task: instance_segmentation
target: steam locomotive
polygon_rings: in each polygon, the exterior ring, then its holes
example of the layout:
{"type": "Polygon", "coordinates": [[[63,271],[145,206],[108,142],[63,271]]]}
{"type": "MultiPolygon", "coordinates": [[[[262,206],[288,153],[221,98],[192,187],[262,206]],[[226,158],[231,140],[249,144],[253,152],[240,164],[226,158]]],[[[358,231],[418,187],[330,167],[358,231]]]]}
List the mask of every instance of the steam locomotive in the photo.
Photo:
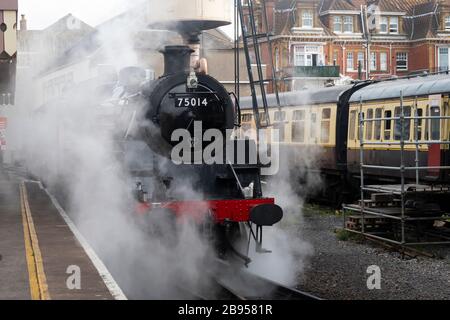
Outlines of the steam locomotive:
{"type": "Polygon", "coordinates": [[[122,89],[117,103],[123,106],[122,121],[127,129],[123,141],[123,155],[138,166],[128,166],[136,180],[135,198],[138,202],[136,211],[144,226],[151,232],[168,232],[175,229],[178,222],[185,220],[195,221],[214,244],[220,257],[233,255],[247,264],[251,261],[243,243],[248,244],[251,237],[255,240],[257,252],[269,252],[262,247],[263,227],[273,226],[283,218],[283,212],[273,198],[263,197],[260,162],[252,162],[250,154],[257,154],[257,145],[254,141],[234,139],[231,135],[240,122],[240,111],[238,105],[220,82],[203,72],[194,72],[191,66],[191,55],[194,51],[188,46],[168,46],[163,50],[165,67],[164,73],[159,79],[142,83],[146,73],[138,68],[126,68],[119,74],[119,85],[122,89]],[[209,161],[203,157],[211,141],[202,141],[193,137],[204,137],[212,130],[224,137],[212,155],[217,161],[209,161]],[[195,161],[174,161],[174,150],[181,141],[172,138],[179,129],[189,137],[188,147],[177,154],[184,159],[198,159],[195,161]],[[241,150],[245,150],[245,161],[236,161],[241,150]],[[150,152],[143,152],[142,141],[149,147],[150,152]],[[144,162],[149,163],[147,168],[141,167],[144,162]],[[130,144],[134,144],[135,148],[129,148],[130,144]],[[230,147],[233,157],[229,157],[230,147]]]}

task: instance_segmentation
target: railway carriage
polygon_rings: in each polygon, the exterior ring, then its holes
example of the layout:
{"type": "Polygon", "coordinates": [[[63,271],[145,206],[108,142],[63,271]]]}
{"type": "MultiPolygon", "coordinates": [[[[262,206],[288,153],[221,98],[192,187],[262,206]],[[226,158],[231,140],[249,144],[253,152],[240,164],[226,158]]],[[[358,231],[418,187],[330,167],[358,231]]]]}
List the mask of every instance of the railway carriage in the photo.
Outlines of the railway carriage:
{"type": "MultiPolygon", "coordinates": [[[[409,168],[424,167],[429,169],[420,171],[421,182],[436,183],[449,182],[449,171],[436,168],[450,166],[450,154],[449,147],[450,133],[449,120],[444,118],[449,116],[450,79],[448,75],[431,76],[375,82],[361,82],[354,85],[285,93],[280,94],[281,107],[279,107],[274,95],[268,95],[269,113],[274,129],[280,129],[280,152],[281,156],[295,154],[294,167],[300,167],[309,171],[319,171],[326,182],[322,194],[333,202],[341,202],[359,186],[361,141],[364,145],[364,163],[374,166],[394,167],[401,168],[401,144],[404,143],[404,166],[409,168]],[[403,109],[404,119],[400,120],[403,109]],[[337,187],[343,192],[335,192],[337,187]],[[363,126],[360,125],[363,118],[363,126]]],[[[241,135],[254,137],[254,125],[251,98],[243,98],[241,102],[242,114],[242,122],[241,135]]],[[[366,172],[371,182],[384,183],[396,183],[400,177],[400,170],[386,170],[386,168],[372,168],[366,172]]],[[[416,170],[407,170],[405,177],[413,182],[416,178],[416,170]]]]}
{"type": "MultiPolygon", "coordinates": [[[[448,182],[449,178],[448,171],[432,168],[448,166],[450,163],[448,142],[450,137],[449,120],[440,118],[449,116],[450,79],[447,74],[438,76],[422,77],[376,83],[360,90],[353,95],[350,100],[350,115],[348,129],[348,171],[354,174],[359,173],[361,137],[364,144],[364,163],[376,166],[401,167],[401,143],[405,142],[403,155],[405,166],[411,168],[418,167],[427,167],[431,169],[419,171],[421,181],[438,182],[448,182]],[[366,121],[362,127],[363,135],[359,135],[361,111],[366,121]],[[401,121],[402,107],[405,119],[401,121]]],[[[400,171],[371,168],[367,168],[367,176],[386,179],[400,177],[400,171]]],[[[405,177],[413,181],[416,177],[416,170],[406,170],[405,177]]]]}

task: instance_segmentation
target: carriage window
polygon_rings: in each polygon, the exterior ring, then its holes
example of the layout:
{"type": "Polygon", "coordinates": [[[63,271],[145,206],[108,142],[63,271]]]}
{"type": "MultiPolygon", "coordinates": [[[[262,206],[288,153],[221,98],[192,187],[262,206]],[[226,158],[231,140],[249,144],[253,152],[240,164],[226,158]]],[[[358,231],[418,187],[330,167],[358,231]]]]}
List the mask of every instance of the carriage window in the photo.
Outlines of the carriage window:
{"type": "MultiPolygon", "coordinates": [[[[396,121],[395,119],[394,138],[396,140],[401,140],[402,136],[402,130],[404,130],[404,135],[403,140],[409,140],[410,138],[411,120],[409,119],[405,119],[404,122],[404,128],[402,128],[402,124],[400,119],[397,119],[396,121]]],[[[404,107],[404,116],[407,117],[411,117],[411,107],[404,107]]],[[[395,117],[397,118],[401,116],[401,107],[396,107],[395,110],[395,117]]]]}
{"type": "Polygon", "coordinates": [[[253,115],[251,114],[245,114],[243,115],[242,116],[242,122],[251,122],[253,118],[253,115]]]}
{"type": "Polygon", "coordinates": [[[311,115],[310,128],[310,137],[311,139],[315,139],[316,138],[317,124],[317,115],[316,113],[312,113],[311,115]]]}
{"type": "MultiPolygon", "coordinates": [[[[373,122],[369,121],[367,122],[366,123],[366,140],[372,140],[372,139],[373,122]]],[[[373,109],[369,109],[367,115],[367,119],[373,119],[373,109]]]]}
{"type": "Polygon", "coordinates": [[[362,137],[364,132],[364,128],[365,122],[362,123],[362,127],[361,124],[361,120],[365,121],[363,120],[365,119],[365,115],[364,111],[361,115],[361,113],[358,113],[358,138],[360,141],[362,137]],[[362,116],[362,120],[361,118],[362,116]]]}
{"type": "Polygon", "coordinates": [[[389,111],[385,111],[384,119],[385,118],[386,118],[385,122],[384,135],[384,140],[389,140],[391,139],[392,121],[393,120],[389,120],[392,118],[392,111],[388,110],[389,111]]]}
{"type": "Polygon", "coordinates": [[[350,115],[349,130],[349,140],[354,140],[355,138],[356,121],[356,111],[351,111],[350,115]]]}
{"type": "MultiPolygon", "coordinates": [[[[417,119],[417,137],[416,137],[418,141],[422,140],[423,124],[423,119],[417,119]]],[[[423,109],[417,109],[417,117],[419,118],[423,117],[423,109]]]]}
{"type": "Polygon", "coordinates": [[[324,109],[322,112],[321,132],[321,143],[329,143],[330,137],[331,116],[331,109],[324,109]]]}
{"type": "Polygon", "coordinates": [[[276,113],[275,111],[274,121],[279,122],[280,122],[286,121],[286,112],[282,111],[277,111],[276,113]]]}
{"type": "MultiPolygon", "coordinates": [[[[431,130],[431,140],[436,141],[440,140],[440,119],[431,119],[430,132],[431,130]]],[[[431,107],[430,112],[431,110],[431,117],[440,117],[440,108],[438,107],[431,107]]]]}
{"type": "Polygon", "coordinates": [[[279,130],[279,136],[280,142],[284,142],[286,137],[285,136],[285,125],[284,121],[286,120],[286,112],[282,111],[276,111],[274,115],[274,123],[273,128],[279,130]]]}
{"type": "MultiPolygon", "coordinates": [[[[380,140],[381,138],[381,127],[382,121],[380,120],[374,122],[374,139],[376,140],[380,140]]],[[[375,118],[378,119],[382,118],[382,110],[381,108],[377,108],[375,112],[375,118]]]]}
{"type": "Polygon", "coordinates": [[[304,143],[305,141],[305,110],[298,110],[300,111],[295,111],[293,115],[293,120],[292,127],[293,125],[292,132],[292,141],[295,142],[300,143],[304,143]]]}

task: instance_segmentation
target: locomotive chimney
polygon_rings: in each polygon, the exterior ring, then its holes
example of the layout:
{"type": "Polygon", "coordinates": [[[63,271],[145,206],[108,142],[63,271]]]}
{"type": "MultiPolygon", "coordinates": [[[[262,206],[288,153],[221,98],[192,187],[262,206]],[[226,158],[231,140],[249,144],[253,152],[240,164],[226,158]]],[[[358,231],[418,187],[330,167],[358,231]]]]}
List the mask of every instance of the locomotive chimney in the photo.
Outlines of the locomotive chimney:
{"type": "Polygon", "coordinates": [[[164,75],[175,74],[173,73],[184,72],[189,73],[191,69],[191,55],[194,51],[190,47],[186,46],[166,46],[164,50],[160,52],[164,54],[164,75]]]}

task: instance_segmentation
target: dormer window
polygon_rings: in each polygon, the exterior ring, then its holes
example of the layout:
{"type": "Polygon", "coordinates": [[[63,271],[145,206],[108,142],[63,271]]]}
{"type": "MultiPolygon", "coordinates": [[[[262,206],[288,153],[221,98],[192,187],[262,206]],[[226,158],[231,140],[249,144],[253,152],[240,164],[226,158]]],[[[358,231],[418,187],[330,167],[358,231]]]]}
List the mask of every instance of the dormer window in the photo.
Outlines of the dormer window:
{"type": "Polygon", "coordinates": [[[340,33],[341,31],[342,33],[342,20],[341,16],[335,16],[334,19],[334,32],[340,33]]]}
{"type": "Polygon", "coordinates": [[[383,15],[380,19],[380,33],[384,33],[384,34],[388,33],[388,17],[384,16],[383,15]]]}
{"type": "Polygon", "coordinates": [[[344,16],[344,32],[347,33],[353,33],[353,26],[354,28],[353,21],[353,17],[351,16],[344,16]]]}
{"type": "Polygon", "coordinates": [[[390,21],[389,28],[389,33],[393,34],[394,33],[398,33],[399,31],[399,21],[398,17],[392,17],[388,20],[390,21]]]}
{"type": "Polygon", "coordinates": [[[445,19],[445,31],[450,31],[450,16],[446,16],[445,19]]]}
{"type": "Polygon", "coordinates": [[[302,27],[305,28],[313,28],[313,11],[311,10],[303,10],[302,15],[302,27]]]}

